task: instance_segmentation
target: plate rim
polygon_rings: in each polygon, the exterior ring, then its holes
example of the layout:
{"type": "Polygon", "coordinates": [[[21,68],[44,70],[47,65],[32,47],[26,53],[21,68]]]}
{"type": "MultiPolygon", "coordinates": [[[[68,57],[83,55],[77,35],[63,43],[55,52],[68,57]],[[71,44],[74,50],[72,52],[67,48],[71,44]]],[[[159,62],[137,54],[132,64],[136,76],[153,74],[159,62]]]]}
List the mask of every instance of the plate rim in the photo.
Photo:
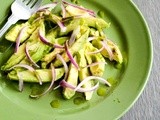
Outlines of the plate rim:
{"type": "Polygon", "coordinates": [[[136,3],[131,0],[129,0],[130,4],[135,8],[137,12],[140,16],[143,21],[144,24],[146,28],[148,37],[149,37],[150,53],[149,52],[150,56],[150,62],[147,64],[149,64],[148,68],[147,75],[144,81],[145,81],[142,86],[141,88],[132,102],[120,115],[115,118],[116,119],[118,119],[122,117],[128,112],[129,112],[129,111],[134,105],[138,100],[139,98],[142,94],[149,80],[150,75],[152,70],[153,62],[153,45],[152,38],[148,23],[147,22],[141,11],[136,4],[136,3]]]}

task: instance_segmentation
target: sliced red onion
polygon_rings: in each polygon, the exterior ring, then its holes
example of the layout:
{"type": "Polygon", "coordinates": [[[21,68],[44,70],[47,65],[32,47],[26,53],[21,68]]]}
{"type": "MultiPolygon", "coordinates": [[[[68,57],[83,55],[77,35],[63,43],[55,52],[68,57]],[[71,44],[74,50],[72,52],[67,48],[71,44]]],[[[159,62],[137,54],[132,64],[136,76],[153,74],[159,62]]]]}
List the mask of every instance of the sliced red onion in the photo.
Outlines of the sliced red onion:
{"type": "MultiPolygon", "coordinates": [[[[99,86],[99,81],[96,85],[88,89],[86,88],[80,88],[75,91],[79,92],[88,92],[95,91],[99,86]]],[[[60,83],[60,86],[67,88],[69,88],[75,90],[76,87],[68,83],[64,80],[63,79],[60,83]]]]}
{"type": "Polygon", "coordinates": [[[65,18],[66,16],[66,11],[63,1],[61,4],[62,14],[62,18],[65,18]]]}
{"type": "Polygon", "coordinates": [[[52,2],[52,3],[41,6],[38,10],[39,11],[44,10],[42,9],[47,9],[52,8],[53,9],[57,6],[57,2],[52,2]]]}
{"type": "Polygon", "coordinates": [[[63,0],[62,1],[63,3],[67,5],[70,5],[71,6],[79,9],[87,12],[92,16],[95,17],[96,15],[94,11],[84,8],[81,7],[70,3],[63,0]]]}
{"type": "Polygon", "coordinates": [[[85,16],[83,15],[76,15],[74,16],[73,16],[62,18],[62,22],[64,22],[75,19],[83,18],[85,16]]]}
{"type": "Polygon", "coordinates": [[[105,62],[94,62],[96,63],[92,63],[84,67],[85,68],[86,68],[98,65],[99,64],[108,64],[105,62]]]}
{"type": "Polygon", "coordinates": [[[112,50],[108,45],[106,41],[101,41],[101,42],[104,47],[104,49],[106,49],[108,53],[109,57],[109,58],[112,62],[113,58],[113,54],[112,50]]]}
{"type": "Polygon", "coordinates": [[[104,48],[104,47],[103,45],[100,49],[92,52],[88,52],[87,54],[96,54],[101,52],[104,48]]]}
{"type": "Polygon", "coordinates": [[[80,30],[80,26],[81,25],[77,26],[78,27],[74,30],[73,31],[68,44],[69,44],[70,47],[74,42],[75,40],[77,35],[79,34],[80,30]]]}
{"type": "Polygon", "coordinates": [[[66,88],[67,87],[72,89],[76,89],[74,88],[76,87],[68,83],[64,80],[63,80],[61,81],[60,81],[59,85],[66,88]]]}
{"type": "Polygon", "coordinates": [[[27,69],[32,72],[34,73],[38,80],[40,85],[42,85],[42,81],[40,77],[36,72],[34,68],[26,64],[19,64],[15,65],[8,70],[11,70],[15,68],[19,67],[27,69]]]}
{"type": "Polygon", "coordinates": [[[38,98],[45,95],[46,94],[50,91],[55,81],[56,77],[56,73],[55,69],[53,65],[51,65],[52,79],[52,80],[48,88],[49,89],[47,89],[42,93],[38,95],[30,95],[30,97],[34,98],[38,98]]]}
{"type": "Polygon", "coordinates": [[[67,29],[64,24],[58,17],[54,16],[54,18],[53,18],[56,23],[57,23],[61,30],[61,32],[65,32],[67,29]]]}
{"type": "Polygon", "coordinates": [[[64,46],[57,44],[52,45],[55,47],[53,48],[58,48],[63,49],[64,47],[64,46]]]}
{"type": "Polygon", "coordinates": [[[15,65],[8,70],[11,70],[15,68],[19,67],[27,69],[32,72],[36,71],[35,70],[34,68],[26,64],[19,64],[15,65]]]}
{"type": "Polygon", "coordinates": [[[53,44],[48,41],[47,38],[44,37],[40,31],[39,29],[38,33],[40,40],[45,44],[51,46],[55,48],[64,48],[64,46],[57,44],[53,44]]]}
{"type": "Polygon", "coordinates": [[[42,15],[48,15],[52,12],[48,9],[42,9],[37,12],[43,12],[38,15],[41,17],[45,17],[42,15]]]}
{"type": "Polygon", "coordinates": [[[96,39],[98,37],[88,37],[88,40],[89,42],[96,39]]]}
{"type": "Polygon", "coordinates": [[[37,65],[35,61],[34,62],[29,53],[29,51],[27,45],[25,47],[25,52],[28,59],[35,67],[40,68],[39,65],[37,65]]]}
{"type": "Polygon", "coordinates": [[[68,71],[69,73],[68,67],[65,61],[61,55],[57,54],[57,59],[59,59],[62,63],[64,67],[65,73],[64,81],[65,80],[66,80],[68,76],[68,71]]]}
{"type": "Polygon", "coordinates": [[[53,91],[54,90],[55,90],[61,87],[59,84],[58,86],[54,87],[53,91]]]}
{"type": "Polygon", "coordinates": [[[42,34],[39,28],[38,34],[41,41],[45,44],[51,46],[53,46],[53,44],[48,41],[42,34]]]}
{"type": "Polygon", "coordinates": [[[40,85],[42,85],[42,80],[39,74],[38,75],[36,71],[34,71],[34,73],[38,80],[40,85]]]}
{"type": "Polygon", "coordinates": [[[97,80],[109,86],[111,86],[111,85],[108,81],[103,78],[96,76],[91,76],[87,77],[73,90],[76,91],[80,88],[82,87],[80,86],[82,86],[87,82],[94,79],[95,80],[97,80]]]}
{"type": "Polygon", "coordinates": [[[79,70],[79,67],[77,63],[74,59],[72,55],[69,50],[68,45],[68,41],[66,41],[65,44],[65,49],[68,56],[72,64],[79,70]]]}
{"type": "Polygon", "coordinates": [[[34,23],[44,18],[44,16],[41,16],[37,18],[31,23],[34,23]]]}
{"type": "Polygon", "coordinates": [[[22,76],[19,71],[18,73],[17,71],[17,75],[19,79],[19,91],[22,92],[23,90],[23,85],[24,87],[22,76]]]}
{"type": "Polygon", "coordinates": [[[22,36],[25,31],[27,27],[28,26],[24,26],[20,31],[17,38],[16,37],[16,42],[15,53],[17,53],[19,48],[21,37],[22,39],[22,36]]]}
{"type": "Polygon", "coordinates": [[[57,23],[61,30],[61,32],[65,32],[67,28],[65,26],[62,22],[58,20],[57,23]]]}

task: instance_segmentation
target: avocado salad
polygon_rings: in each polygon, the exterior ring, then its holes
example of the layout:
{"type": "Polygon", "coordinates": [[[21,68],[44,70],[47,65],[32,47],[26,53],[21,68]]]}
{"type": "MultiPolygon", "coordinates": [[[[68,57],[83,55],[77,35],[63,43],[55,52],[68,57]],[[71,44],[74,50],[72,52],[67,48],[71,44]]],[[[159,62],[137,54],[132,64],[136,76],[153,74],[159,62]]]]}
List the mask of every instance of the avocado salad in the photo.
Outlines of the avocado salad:
{"type": "Polygon", "coordinates": [[[1,70],[5,72],[10,80],[19,81],[19,90],[23,92],[23,86],[25,82],[31,83],[36,83],[41,85],[45,83],[50,83],[47,89],[41,93],[35,95],[31,94],[30,97],[34,98],[38,98],[44,95],[53,90],[58,89],[63,89],[62,93],[65,99],[70,99],[77,93],[75,92],[80,92],[84,94],[85,100],[90,100],[92,97],[94,92],[99,88],[100,84],[103,84],[110,87],[111,85],[103,76],[107,62],[106,60],[115,62],[122,65],[123,58],[120,50],[116,44],[106,37],[104,30],[110,27],[110,23],[108,23],[100,17],[98,17],[94,11],[72,3],[63,0],[59,2],[52,2],[48,4],[42,6],[30,17],[28,21],[22,21],[15,24],[5,35],[6,40],[13,42],[15,46],[15,51],[1,68],[1,70]]]}

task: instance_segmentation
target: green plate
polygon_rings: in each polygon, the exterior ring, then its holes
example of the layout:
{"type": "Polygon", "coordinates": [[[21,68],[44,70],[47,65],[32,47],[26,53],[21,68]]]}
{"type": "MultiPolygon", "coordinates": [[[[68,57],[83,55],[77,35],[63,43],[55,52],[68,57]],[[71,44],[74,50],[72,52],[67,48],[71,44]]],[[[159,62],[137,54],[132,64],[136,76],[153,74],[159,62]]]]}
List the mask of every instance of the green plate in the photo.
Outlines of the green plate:
{"type": "MultiPolygon", "coordinates": [[[[79,0],[80,4],[86,7],[97,11],[101,10],[105,12],[105,20],[112,23],[110,29],[107,29],[106,32],[107,36],[115,42],[121,48],[124,59],[123,69],[118,70],[111,66],[107,66],[104,76],[107,78],[112,77],[118,81],[119,81],[117,85],[113,87],[109,90],[109,94],[105,97],[100,97],[95,94],[92,100],[76,106],[73,102],[74,98],[70,100],[66,100],[62,99],[59,92],[52,92],[41,98],[37,100],[30,99],[28,95],[31,93],[30,84],[25,84],[25,89],[22,93],[17,91],[17,83],[7,80],[4,76],[0,74],[0,119],[11,120],[70,120],[111,120],[120,118],[133,104],[137,99],[144,88],[147,82],[148,77],[150,72],[152,60],[152,46],[150,34],[146,24],[141,14],[131,0],[79,0]],[[60,108],[55,109],[50,106],[50,102],[54,99],[59,99],[61,103],[60,108]]],[[[8,57],[12,52],[11,48],[9,49],[5,49],[10,43],[5,41],[5,39],[1,38],[0,43],[0,66],[6,61],[8,57]]],[[[10,13],[10,7],[12,0],[7,0],[0,3],[0,20],[2,26],[6,19],[10,13]]],[[[50,1],[45,0],[45,4],[50,1]]]]}

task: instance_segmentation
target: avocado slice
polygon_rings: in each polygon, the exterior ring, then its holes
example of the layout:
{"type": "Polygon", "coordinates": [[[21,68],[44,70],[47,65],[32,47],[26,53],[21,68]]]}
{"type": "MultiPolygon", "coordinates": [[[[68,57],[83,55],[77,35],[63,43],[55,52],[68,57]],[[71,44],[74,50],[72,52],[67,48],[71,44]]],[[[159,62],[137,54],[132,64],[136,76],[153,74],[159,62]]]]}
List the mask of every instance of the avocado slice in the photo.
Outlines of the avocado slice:
{"type": "Polygon", "coordinates": [[[42,68],[46,68],[46,67],[51,61],[55,59],[57,54],[62,54],[60,53],[64,52],[64,49],[55,48],[53,51],[45,55],[41,61],[43,62],[41,64],[42,68]]]}
{"type": "MultiPolygon", "coordinates": [[[[85,56],[89,65],[90,64],[97,62],[105,62],[105,60],[103,56],[99,53],[95,54],[87,54],[88,52],[97,51],[98,49],[93,46],[89,41],[85,46],[85,56]]],[[[103,64],[100,64],[93,66],[90,67],[90,72],[91,70],[92,75],[96,76],[100,76],[100,78],[103,74],[105,69],[105,64],[101,63],[103,64]]]]}
{"type": "MultiPolygon", "coordinates": [[[[69,70],[69,74],[67,79],[66,82],[74,86],[77,86],[78,82],[78,69],[76,68],[75,67],[72,63],[70,63],[69,70]]],[[[64,88],[63,90],[63,94],[64,98],[68,99],[72,98],[75,94],[75,91],[73,89],[69,88],[64,88]]],[[[75,55],[74,59],[77,61],[77,57],[75,55]]]]}
{"type": "Polygon", "coordinates": [[[74,16],[78,15],[89,16],[91,17],[88,12],[85,11],[69,5],[67,6],[66,7],[67,16],[74,16]]]}
{"type": "MultiPolygon", "coordinates": [[[[52,78],[52,76],[51,69],[37,69],[36,72],[37,75],[41,78],[42,82],[51,82],[52,78]]],[[[21,74],[22,78],[23,81],[26,82],[36,82],[34,83],[38,82],[37,83],[39,82],[37,78],[34,73],[28,70],[23,70],[25,71],[18,72],[21,74]]],[[[60,79],[64,74],[64,68],[57,68],[55,69],[56,73],[56,80],[60,79]]],[[[11,80],[19,80],[16,70],[15,72],[14,70],[12,71],[8,74],[8,78],[11,80]]]]}
{"type": "MultiPolygon", "coordinates": [[[[82,49],[78,52],[77,56],[79,67],[81,68],[78,73],[79,74],[78,77],[79,75],[79,80],[82,81],[87,77],[90,76],[90,73],[88,68],[86,68],[87,64],[87,62],[84,54],[84,50],[82,49]]],[[[94,83],[91,79],[90,81],[86,82],[82,87],[88,89],[92,87],[93,87],[94,83]]],[[[86,100],[90,100],[92,98],[93,92],[94,91],[90,92],[86,92],[84,93],[86,100]]]]}
{"type": "Polygon", "coordinates": [[[35,14],[33,14],[27,22],[23,23],[18,23],[16,24],[6,33],[5,37],[8,41],[15,42],[16,42],[17,37],[19,34],[21,30],[21,29],[25,27],[25,29],[23,33],[23,36],[21,36],[21,43],[28,39],[30,36],[36,29],[39,25],[40,21],[41,21],[43,20],[37,21],[34,22],[34,19],[35,21],[38,16],[39,18],[39,15],[35,14]]]}
{"type": "MultiPolygon", "coordinates": [[[[76,54],[79,50],[83,48],[83,47],[86,43],[88,39],[89,32],[89,28],[84,32],[86,33],[82,34],[82,36],[78,39],[77,39],[73,45],[69,48],[69,52],[70,51],[72,55],[76,54]]],[[[56,59],[53,64],[55,67],[61,66],[62,64],[62,62],[61,61],[56,59]]],[[[64,51],[62,54],[63,59],[67,62],[69,61],[69,59],[67,53],[64,51]]]]}
{"type": "MultiPolygon", "coordinates": [[[[121,52],[118,46],[110,40],[108,40],[107,39],[106,44],[109,44],[107,45],[111,48],[113,55],[113,60],[114,60],[119,63],[121,64],[123,61],[123,57],[121,52]]],[[[102,46],[101,41],[99,40],[93,40],[92,43],[96,48],[100,49],[102,46]]],[[[107,50],[104,49],[101,53],[104,57],[109,58],[109,56],[107,50]]]]}
{"type": "Polygon", "coordinates": [[[90,36],[100,37],[100,35],[99,31],[93,28],[91,28],[90,31],[90,36]]]}
{"type": "MultiPolygon", "coordinates": [[[[41,61],[42,61],[42,66],[41,64],[42,68],[46,68],[46,67],[51,61],[55,59],[57,54],[62,54],[60,53],[64,52],[64,49],[54,48],[56,49],[54,49],[50,52],[44,55],[44,56],[41,61]]],[[[59,37],[61,38],[56,38],[54,42],[56,43],[54,44],[64,45],[65,41],[69,39],[68,37],[59,37]]]]}
{"type": "Polygon", "coordinates": [[[18,52],[13,54],[9,59],[1,68],[2,71],[6,71],[13,66],[17,64],[25,57],[25,52],[24,54],[26,44],[24,42],[19,48],[18,52]]]}
{"type": "MultiPolygon", "coordinates": [[[[53,48],[45,44],[40,40],[39,41],[39,37],[38,36],[36,40],[35,38],[35,43],[34,45],[38,46],[33,49],[31,49],[29,44],[31,43],[27,42],[27,46],[29,46],[30,51],[30,55],[33,61],[36,62],[40,61],[47,53],[48,55],[48,52],[53,48]]],[[[47,39],[50,43],[54,43],[56,39],[55,40],[55,35],[56,35],[54,30],[49,31],[49,32],[46,36],[45,33],[45,27],[43,22],[39,27],[39,28],[41,31],[44,37],[45,35],[47,39]]],[[[23,61],[19,62],[25,64],[30,64],[30,62],[26,56],[25,60],[24,58],[23,61]]],[[[44,66],[43,68],[45,68],[44,66]]]]}
{"type": "MultiPolygon", "coordinates": [[[[28,61],[26,57],[25,50],[26,45],[28,46],[30,50],[35,51],[37,51],[38,47],[39,47],[40,43],[41,42],[42,45],[42,42],[39,40],[39,42],[37,42],[38,36],[38,34],[39,26],[33,33],[28,40],[21,45],[20,46],[18,51],[16,52],[18,53],[14,53],[9,59],[1,68],[1,70],[6,71],[13,66],[19,63],[25,59],[25,61],[28,61]]],[[[42,26],[44,25],[42,21],[42,26]]],[[[32,52],[29,54],[33,54],[33,52],[32,52]]],[[[38,54],[40,52],[37,52],[37,53],[38,54]]],[[[24,61],[23,63],[25,63],[24,61]]]]}
{"type": "MultiPolygon", "coordinates": [[[[34,62],[37,62],[43,58],[44,56],[45,55],[50,51],[52,47],[49,46],[45,44],[39,39],[38,34],[39,29],[40,29],[42,34],[45,36],[45,27],[44,22],[41,22],[40,26],[38,27],[27,41],[20,46],[21,49],[18,50],[18,53],[14,53],[7,62],[2,68],[2,70],[6,71],[8,69],[14,65],[20,63],[26,64],[30,64],[30,62],[26,56],[25,51],[25,46],[27,45],[31,57],[34,62]],[[18,59],[15,58],[20,58],[18,59]]],[[[46,36],[47,40],[52,43],[60,41],[54,37],[56,34],[54,30],[55,29],[53,29],[49,31],[46,36]]],[[[61,40],[63,39],[58,38],[61,40]]],[[[62,38],[65,39],[67,38],[62,38]]]]}
{"type": "Polygon", "coordinates": [[[87,26],[97,28],[98,29],[99,28],[103,28],[101,29],[105,28],[108,28],[110,25],[110,23],[108,23],[102,19],[101,18],[97,18],[90,15],[89,14],[89,13],[83,10],[81,10],[72,6],[69,6],[69,4],[66,8],[66,10],[68,14],[68,16],[74,16],[81,15],[84,17],[82,18],[84,22],[87,26]]]}

